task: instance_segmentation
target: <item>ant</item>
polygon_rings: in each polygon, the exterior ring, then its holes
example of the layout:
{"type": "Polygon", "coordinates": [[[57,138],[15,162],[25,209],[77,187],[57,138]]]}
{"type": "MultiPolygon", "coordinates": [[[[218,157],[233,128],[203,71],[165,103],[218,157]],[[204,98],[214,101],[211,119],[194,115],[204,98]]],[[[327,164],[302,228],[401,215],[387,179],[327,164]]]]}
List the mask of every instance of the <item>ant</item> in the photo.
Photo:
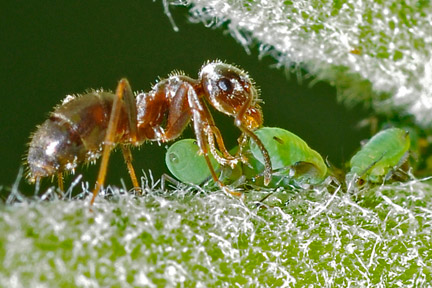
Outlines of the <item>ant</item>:
{"type": "Polygon", "coordinates": [[[221,134],[214,121],[206,102],[222,113],[234,117],[234,125],[240,129],[241,134],[238,140],[240,147],[244,147],[249,137],[256,143],[265,159],[265,185],[270,182],[272,170],[269,154],[263,144],[253,131],[262,126],[263,118],[258,91],[253,82],[246,72],[234,66],[218,61],[204,63],[200,71],[198,79],[193,79],[180,72],[171,73],[168,78],[160,81],[147,93],[141,92],[135,98],[127,79],[120,79],[115,94],[100,90],[94,90],[78,97],[67,96],[61,105],[57,106],[46,121],[32,135],[27,156],[28,168],[27,178],[33,183],[43,177],[57,175],[59,189],[63,191],[63,172],[73,171],[78,164],[93,162],[102,155],[101,164],[90,204],[92,206],[100,189],[104,184],[111,150],[119,143],[133,184],[136,189],[141,190],[133,167],[130,146],[138,146],[147,140],[165,142],[178,138],[192,118],[194,131],[199,149],[205,159],[213,179],[221,189],[226,189],[218,177],[209,159],[210,152],[221,165],[235,166],[240,161],[247,162],[240,149],[234,157],[227,151],[221,134]]]}

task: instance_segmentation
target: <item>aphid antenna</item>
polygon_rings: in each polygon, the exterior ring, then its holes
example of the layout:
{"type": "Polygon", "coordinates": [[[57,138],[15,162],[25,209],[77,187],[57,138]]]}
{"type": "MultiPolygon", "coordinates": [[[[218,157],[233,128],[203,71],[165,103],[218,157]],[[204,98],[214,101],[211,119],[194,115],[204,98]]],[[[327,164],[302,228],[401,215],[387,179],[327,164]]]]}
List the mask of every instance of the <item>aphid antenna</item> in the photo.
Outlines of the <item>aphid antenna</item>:
{"type": "MultiPolygon", "coordinates": [[[[279,179],[276,183],[277,187],[278,186],[283,182],[284,178],[285,177],[281,177],[281,179],[279,179]]],[[[277,174],[272,174],[275,175],[277,174]]]]}

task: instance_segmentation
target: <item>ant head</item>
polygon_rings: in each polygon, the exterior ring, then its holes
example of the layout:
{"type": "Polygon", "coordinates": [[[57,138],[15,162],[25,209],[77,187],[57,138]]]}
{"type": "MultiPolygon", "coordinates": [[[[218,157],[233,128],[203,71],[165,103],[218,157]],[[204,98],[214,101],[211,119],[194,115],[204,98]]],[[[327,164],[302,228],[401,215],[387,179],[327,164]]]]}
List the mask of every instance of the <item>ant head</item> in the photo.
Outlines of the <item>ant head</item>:
{"type": "Polygon", "coordinates": [[[221,112],[234,117],[240,113],[244,113],[244,117],[241,122],[248,128],[256,128],[262,125],[262,115],[261,108],[258,104],[258,93],[254,86],[253,81],[246,72],[232,65],[217,61],[211,62],[203,66],[200,72],[199,78],[206,98],[212,106],[221,112]]]}

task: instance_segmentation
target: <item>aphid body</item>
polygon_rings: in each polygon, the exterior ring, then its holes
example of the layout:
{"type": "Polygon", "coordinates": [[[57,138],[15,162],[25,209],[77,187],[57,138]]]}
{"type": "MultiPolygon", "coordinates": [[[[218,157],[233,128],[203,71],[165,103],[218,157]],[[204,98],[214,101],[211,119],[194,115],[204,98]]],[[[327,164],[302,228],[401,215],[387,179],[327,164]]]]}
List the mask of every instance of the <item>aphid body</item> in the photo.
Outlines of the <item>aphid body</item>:
{"type": "Polygon", "coordinates": [[[140,188],[132,165],[130,146],[137,146],[146,141],[166,142],[179,137],[191,119],[200,152],[204,157],[214,180],[223,189],[223,184],[219,181],[208,155],[212,153],[216,161],[222,165],[234,166],[242,159],[242,155],[232,155],[226,150],[222,136],[213,119],[207,104],[213,106],[216,110],[234,118],[234,123],[242,133],[239,139],[251,138],[261,149],[264,159],[267,159],[265,176],[267,184],[271,177],[271,164],[267,151],[253,131],[261,126],[263,119],[257,91],[250,77],[242,69],[217,61],[207,63],[201,69],[197,80],[178,73],[158,82],[149,92],[140,93],[135,97],[126,79],[120,80],[115,94],[101,91],[94,91],[66,101],[55,109],[34,134],[29,145],[27,160],[29,169],[28,176],[30,181],[54,175],[58,176],[60,186],[62,189],[62,173],[68,171],[72,171],[80,163],[94,160],[102,155],[101,167],[93,194],[92,203],[104,182],[110,153],[114,146],[120,144],[134,187],[140,188]]]}
{"type": "Polygon", "coordinates": [[[366,181],[368,182],[378,183],[390,177],[393,171],[401,166],[407,159],[410,146],[410,140],[409,133],[404,130],[397,128],[391,128],[382,131],[373,136],[350,160],[350,172],[346,175],[347,182],[355,178],[360,184],[366,181]]]}
{"type": "MultiPolygon", "coordinates": [[[[200,152],[199,148],[195,139],[182,139],[172,144],[167,150],[165,158],[165,162],[171,174],[180,181],[185,183],[196,184],[198,185],[211,178],[211,173],[203,156],[200,152]]],[[[211,163],[216,171],[220,169],[219,163],[215,160],[213,156],[209,155],[211,163]]]]}
{"type": "MultiPolygon", "coordinates": [[[[262,142],[269,153],[273,170],[276,175],[283,175],[288,176],[299,182],[306,182],[310,184],[317,184],[323,181],[327,174],[327,167],[323,160],[322,156],[316,151],[310,148],[306,142],[296,135],[284,129],[275,127],[264,127],[256,131],[257,136],[262,142]]],[[[265,161],[259,153],[259,147],[251,142],[250,149],[255,158],[259,160],[263,165],[265,161]]]]}

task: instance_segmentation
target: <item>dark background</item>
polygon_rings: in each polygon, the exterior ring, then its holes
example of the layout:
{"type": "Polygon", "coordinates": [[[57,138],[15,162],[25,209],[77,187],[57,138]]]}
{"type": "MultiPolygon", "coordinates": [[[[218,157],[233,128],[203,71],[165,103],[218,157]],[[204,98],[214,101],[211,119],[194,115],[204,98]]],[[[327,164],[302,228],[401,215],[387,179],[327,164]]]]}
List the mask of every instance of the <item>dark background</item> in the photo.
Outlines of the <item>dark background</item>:
{"type": "MultiPolygon", "coordinates": [[[[205,60],[220,59],[237,64],[249,72],[261,89],[265,103],[263,107],[266,126],[277,126],[288,129],[301,137],[313,148],[339,166],[348,159],[359,145],[360,140],[368,137],[367,129],[359,130],[354,126],[367,114],[361,109],[348,110],[336,102],[336,90],[327,84],[320,82],[311,87],[304,81],[300,85],[295,75],[288,75],[282,70],[270,67],[276,62],[268,56],[259,60],[256,46],[249,56],[242,47],[221,29],[210,29],[201,24],[193,24],[188,21],[188,10],[183,7],[171,7],[172,16],[181,31],[175,33],[164,11],[161,1],[136,0],[130,1],[60,1],[47,4],[37,1],[10,1],[3,3],[0,13],[0,60],[1,114],[0,185],[8,187],[15,181],[31,132],[46,119],[49,112],[68,94],[81,93],[90,88],[115,89],[117,81],[122,77],[128,78],[134,90],[148,90],[158,77],[164,77],[174,69],[182,70],[196,78],[199,69],[205,60]]],[[[156,178],[165,172],[164,153],[166,145],[146,144],[133,151],[135,167],[139,176],[142,170],[151,169],[156,178]]],[[[127,185],[131,185],[121,154],[118,150],[112,157],[107,183],[120,185],[120,178],[124,178],[127,185]]],[[[232,119],[216,118],[227,140],[234,146],[237,131],[233,128],[232,119]]],[[[93,183],[99,165],[93,165],[76,171],[84,174],[84,179],[93,183]]],[[[26,191],[32,191],[31,187],[22,180],[19,186],[26,191]]],[[[194,135],[189,131],[186,136],[194,135]]],[[[73,178],[68,176],[67,183],[73,178]]]]}

